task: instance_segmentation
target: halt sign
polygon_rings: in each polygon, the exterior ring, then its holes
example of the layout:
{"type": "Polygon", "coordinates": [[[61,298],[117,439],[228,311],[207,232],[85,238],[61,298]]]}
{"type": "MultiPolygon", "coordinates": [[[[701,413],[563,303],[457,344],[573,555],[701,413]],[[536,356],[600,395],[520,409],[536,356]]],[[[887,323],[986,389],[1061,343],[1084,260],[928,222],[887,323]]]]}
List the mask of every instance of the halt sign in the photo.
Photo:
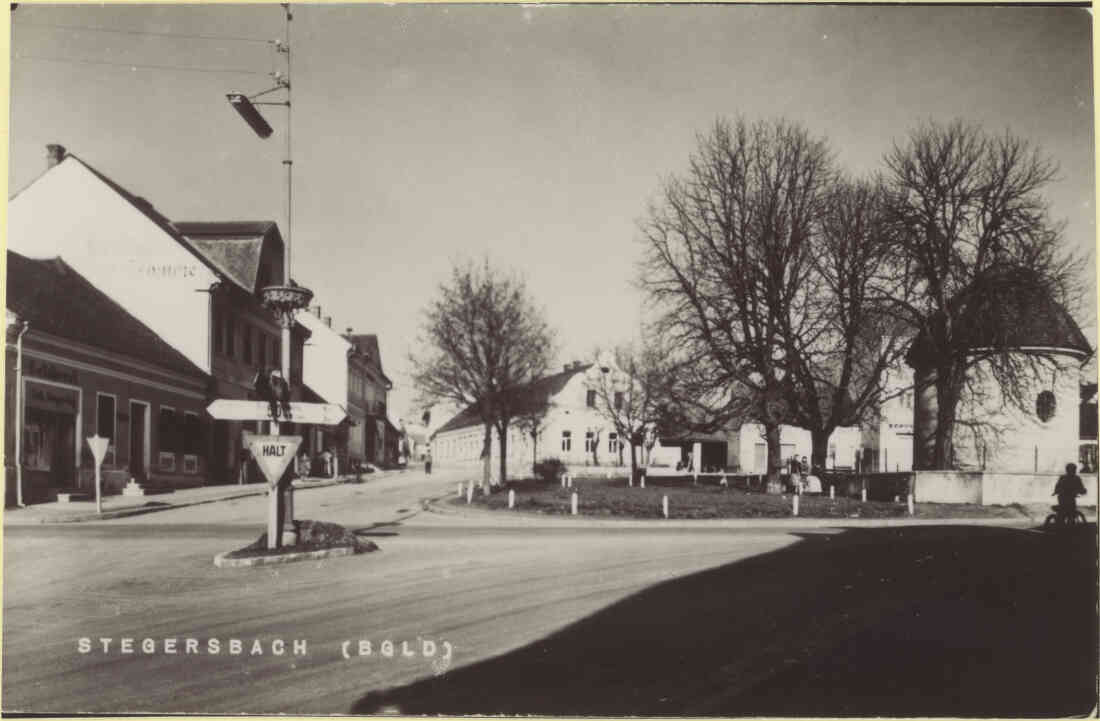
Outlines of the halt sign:
{"type": "Polygon", "coordinates": [[[249,438],[248,445],[252,455],[272,487],[278,484],[290,462],[295,458],[298,449],[303,439],[299,436],[292,436],[254,435],[249,438]]]}

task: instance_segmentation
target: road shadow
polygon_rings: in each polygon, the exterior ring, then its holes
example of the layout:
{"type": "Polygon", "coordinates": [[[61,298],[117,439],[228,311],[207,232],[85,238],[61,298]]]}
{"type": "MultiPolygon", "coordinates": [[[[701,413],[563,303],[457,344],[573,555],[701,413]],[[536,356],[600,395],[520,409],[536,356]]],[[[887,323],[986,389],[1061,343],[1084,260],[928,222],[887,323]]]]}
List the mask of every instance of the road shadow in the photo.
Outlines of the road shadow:
{"type": "Polygon", "coordinates": [[[390,537],[399,535],[398,531],[377,530],[382,529],[397,527],[402,525],[400,521],[391,521],[387,522],[377,522],[370,525],[351,530],[355,535],[361,537],[390,537]]]}
{"type": "Polygon", "coordinates": [[[350,713],[555,715],[854,716],[1050,717],[1089,713],[1097,701],[1097,557],[1095,524],[1088,533],[1055,534],[991,527],[937,526],[845,530],[837,533],[802,533],[800,541],[783,549],[650,587],[526,647],[402,687],[365,694],[350,713]]]}

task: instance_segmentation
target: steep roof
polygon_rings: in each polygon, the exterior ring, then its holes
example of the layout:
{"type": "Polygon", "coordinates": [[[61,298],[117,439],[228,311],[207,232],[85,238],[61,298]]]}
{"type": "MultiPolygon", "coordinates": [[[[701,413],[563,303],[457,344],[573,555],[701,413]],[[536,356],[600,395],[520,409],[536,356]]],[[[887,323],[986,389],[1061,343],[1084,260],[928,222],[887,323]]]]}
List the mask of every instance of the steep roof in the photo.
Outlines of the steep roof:
{"type": "Polygon", "coordinates": [[[236,221],[196,222],[175,222],[173,227],[223,273],[249,293],[256,292],[262,253],[265,241],[269,235],[279,236],[277,226],[273,221],[236,221]]]}
{"type": "MultiPolygon", "coordinates": [[[[952,304],[951,312],[954,318],[954,332],[957,338],[963,339],[967,349],[999,348],[1048,348],[1091,355],[1093,350],[1086,337],[1068,311],[1054,299],[1033,271],[1019,268],[995,268],[978,277],[966,292],[960,294],[952,304]]],[[[922,332],[915,340],[907,357],[910,363],[919,362],[928,345],[926,337],[922,332]]]]}
{"type": "MultiPolygon", "coordinates": [[[[591,368],[592,364],[573,365],[567,370],[540,378],[529,383],[510,389],[513,394],[523,394],[527,396],[526,400],[533,404],[540,404],[545,403],[563,390],[572,377],[591,368]]],[[[432,434],[433,438],[442,433],[463,428],[483,425],[477,405],[470,405],[438,429],[432,434]]]]}
{"type": "Polygon", "coordinates": [[[31,259],[9,250],[7,254],[7,292],[6,307],[28,321],[32,332],[37,330],[112,352],[122,354],[162,368],[194,376],[207,376],[204,372],[149,328],[101,291],[60,258],[46,259],[31,259]]]}
{"type": "Polygon", "coordinates": [[[369,359],[370,363],[374,365],[384,380],[392,385],[391,379],[384,373],[377,334],[354,334],[345,337],[353,346],[356,352],[361,354],[369,359]]]}

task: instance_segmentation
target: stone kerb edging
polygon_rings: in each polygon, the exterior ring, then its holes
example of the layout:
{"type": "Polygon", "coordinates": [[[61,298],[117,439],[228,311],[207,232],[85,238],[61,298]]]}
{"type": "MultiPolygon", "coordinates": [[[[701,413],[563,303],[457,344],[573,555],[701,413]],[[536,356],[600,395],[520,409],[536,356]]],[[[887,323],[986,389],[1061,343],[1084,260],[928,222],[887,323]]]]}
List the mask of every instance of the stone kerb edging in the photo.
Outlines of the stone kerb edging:
{"type": "Polygon", "coordinates": [[[248,567],[252,566],[281,564],[299,561],[354,555],[355,549],[344,546],[335,548],[310,551],[294,552],[276,555],[234,558],[229,557],[230,551],[224,552],[214,556],[214,566],[221,568],[248,567]]]}

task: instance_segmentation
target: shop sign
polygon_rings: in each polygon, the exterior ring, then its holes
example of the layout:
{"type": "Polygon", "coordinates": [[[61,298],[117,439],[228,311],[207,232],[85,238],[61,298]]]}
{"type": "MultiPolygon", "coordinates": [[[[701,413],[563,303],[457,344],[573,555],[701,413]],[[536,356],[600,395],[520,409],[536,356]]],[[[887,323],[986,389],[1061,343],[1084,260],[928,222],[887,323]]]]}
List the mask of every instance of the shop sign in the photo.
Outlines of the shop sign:
{"type": "Polygon", "coordinates": [[[78,372],[74,369],[67,368],[45,361],[24,357],[24,375],[32,376],[47,380],[74,385],[78,385],[78,372]]]}
{"type": "Polygon", "coordinates": [[[26,403],[27,407],[53,412],[71,414],[75,415],[78,411],[78,396],[76,391],[44,385],[28,380],[27,387],[26,403]]]}

